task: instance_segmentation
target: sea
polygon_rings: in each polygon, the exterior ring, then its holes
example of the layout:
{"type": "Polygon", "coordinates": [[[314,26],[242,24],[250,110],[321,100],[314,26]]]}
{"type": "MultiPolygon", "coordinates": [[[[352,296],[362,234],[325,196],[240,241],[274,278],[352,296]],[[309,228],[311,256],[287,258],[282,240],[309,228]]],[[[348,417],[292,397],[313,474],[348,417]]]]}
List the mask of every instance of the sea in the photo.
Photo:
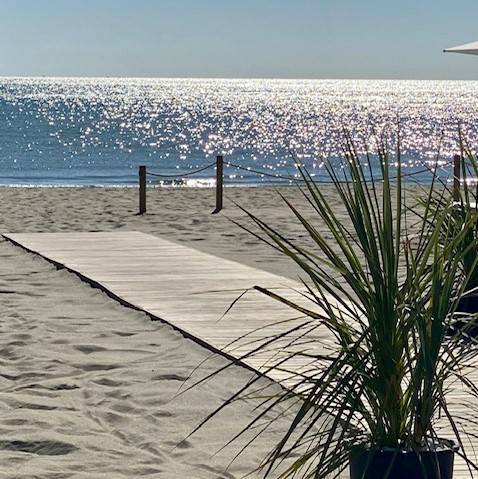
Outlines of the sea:
{"type": "Polygon", "coordinates": [[[298,165],[304,166],[317,181],[329,181],[326,164],[340,170],[343,166],[345,137],[351,138],[357,151],[372,167],[371,171],[378,171],[377,144],[383,144],[389,151],[391,169],[399,164],[409,172],[411,181],[426,181],[432,169],[446,179],[450,177],[452,157],[460,152],[459,138],[461,133],[471,151],[475,151],[478,139],[478,81],[351,80],[193,79],[111,78],[0,78],[0,185],[57,187],[68,186],[100,186],[133,187],[138,184],[138,167],[146,165],[148,182],[151,186],[176,187],[186,186],[205,187],[214,185],[216,157],[223,155],[225,186],[255,186],[293,183],[299,176],[298,165]]]}

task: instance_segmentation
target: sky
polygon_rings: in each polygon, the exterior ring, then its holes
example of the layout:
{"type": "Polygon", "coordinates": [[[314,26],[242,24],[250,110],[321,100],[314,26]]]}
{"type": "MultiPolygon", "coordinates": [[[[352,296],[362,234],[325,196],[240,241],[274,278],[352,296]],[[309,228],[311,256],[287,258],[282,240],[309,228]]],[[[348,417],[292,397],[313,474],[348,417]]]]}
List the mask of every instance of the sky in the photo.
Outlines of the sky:
{"type": "Polygon", "coordinates": [[[149,77],[357,79],[451,79],[478,80],[478,56],[442,53],[444,48],[478,40],[478,0],[0,0],[0,76],[149,77]]]}

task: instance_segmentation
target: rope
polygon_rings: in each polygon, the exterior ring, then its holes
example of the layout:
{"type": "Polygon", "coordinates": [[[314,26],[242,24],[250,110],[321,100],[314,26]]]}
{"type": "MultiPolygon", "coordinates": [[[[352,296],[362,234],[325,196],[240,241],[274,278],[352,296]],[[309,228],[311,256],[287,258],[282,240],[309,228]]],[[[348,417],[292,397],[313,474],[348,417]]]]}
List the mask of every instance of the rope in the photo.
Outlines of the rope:
{"type": "MultiPolygon", "coordinates": [[[[432,169],[433,168],[428,167],[418,171],[416,171],[409,173],[405,173],[401,175],[401,178],[412,177],[417,176],[424,173],[430,173],[432,169]]],[[[392,176],[394,177],[390,177],[390,179],[396,179],[399,177],[397,176],[392,176]]],[[[444,166],[440,166],[439,170],[440,169],[444,170],[444,166]]]]}
{"type": "Polygon", "coordinates": [[[186,176],[190,176],[195,174],[206,170],[216,165],[216,163],[213,163],[205,167],[191,172],[185,173],[181,175],[166,175],[147,172],[148,175],[163,178],[181,178],[186,176]]]}
{"type": "MultiPolygon", "coordinates": [[[[226,165],[237,169],[264,176],[293,182],[304,181],[304,178],[289,176],[285,176],[278,174],[273,174],[261,171],[227,162],[226,165]]],[[[147,172],[148,175],[161,178],[172,178],[176,179],[184,177],[191,176],[216,166],[216,162],[215,162],[197,170],[179,175],[166,175],[147,172]]],[[[410,173],[402,174],[401,178],[414,177],[424,173],[430,173],[432,167],[428,167],[421,170],[412,172],[410,173]]],[[[450,166],[453,162],[448,162],[438,168],[444,170],[446,166],[450,166]]],[[[332,183],[332,181],[323,180],[322,183],[332,183]]],[[[393,176],[389,179],[397,179],[399,176],[393,176]]],[[[368,180],[373,182],[373,179],[368,180]]]]}
{"type": "Polygon", "coordinates": [[[276,174],[272,174],[248,168],[233,164],[234,163],[227,163],[228,166],[231,166],[238,169],[250,172],[257,174],[274,178],[278,179],[282,179],[290,181],[297,181],[301,180],[301,178],[291,177],[292,176],[287,177],[276,174]]]}
{"type": "MultiPolygon", "coordinates": [[[[282,179],[290,181],[305,181],[301,178],[293,177],[285,177],[280,175],[276,175],[252,169],[239,166],[231,163],[226,163],[230,166],[234,167],[238,169],[247,171],[258,174],[275,178],[282,179]]],[[[432,169],[429,167],[421,170],[408,173],[400,175],[403,178],[417,176],[424,173],[429,173],[432,169]]],[[[389,179],[397,179],[399,176],[393,176],[389,179]]],[[[323,181],[323,183],[333,183],[330,181],[323,181]]],[[[446,165],[442,165],[439,169],[443,169],[446,165]]],[[[447,165],[453,164],[450,161],[447,165]]],[[[369,181],[373,181],[371,178],[369,181]]]]}

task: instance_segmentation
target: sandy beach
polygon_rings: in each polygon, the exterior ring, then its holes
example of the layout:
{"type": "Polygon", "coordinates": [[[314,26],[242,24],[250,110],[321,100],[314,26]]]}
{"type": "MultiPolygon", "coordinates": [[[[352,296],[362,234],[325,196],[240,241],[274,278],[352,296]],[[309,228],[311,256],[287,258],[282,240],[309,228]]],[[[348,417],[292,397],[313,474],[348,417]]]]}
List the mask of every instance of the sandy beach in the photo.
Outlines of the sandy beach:
{"type": "Polygon", "coordinates": [[[117,229],[134,230],[161,236],[172,241],[255,267],[296,279],[298,271],[291,268],[291,264],[266,245],[262,244],[249,233],[236,226],[233,220],[245,224],[246,215],[235,205],[237,204],[269,222],[291,236],[304,235],[297,223],[291,220],[291,214],[277,191],[281,192],[298,204],[304,203],[299,192],[294,188],[229,188],[225,189],[224,210],[219,214],[211,214],[215,207],[215,190],[207,188],[159,188],[148,189],[146,214],[138,215],[138,190],[133,188],[0,188],[0,232],[107,231],[117,229]]]}
{"type": "MultiPolygon", "coordinates": [[[[278,439],[287,424],[279,422],[236,459],[237,454],[252,436],[247,436],[224,448],[230,439],[253,418],[257,400],[239,401],[190,438],[189,433],[205,416],[250,379],[253,373],[237,366],[189,391],[188,385],[227,363],[225,359],[187,339],[167,325],[151,321],[148,316],[124,307],[65,270],[59,270],[44,260],[2,240],[0,244],[0,291],[2,316],[0,448],[1,478],[99,478],[147,477],[162,478],[240,478],[253,470],[278,439]]],[[[70,188],[0,188],[0,232],[109,231],[117,229],[141,231],[275,273],[294,278],[298,273],[287,260],[234,224],[231,220],[243,222],[245,215],[232,203],[237,202],[263,218],[267,218],[291,235],[297,234],[296,226],[273,188],[227,188],[223,214],[210,214],[214,208],[214,189],[152,189],[148,191],[148,213],[138,216],[138,193],[136,189],[70,188]]],[[[285,189],[285,194],[299,201],[297,190],[285,189]]],[[[264,379],[260,384],[273,389],[277,386],[264,379]]]]}
{"type": "MultiPolygon", "coordinates": [[[[40,257],[29,253],[1,238],[0,243],[0,304],[2,325],[0,394],[0,478],[159,478],[238,479],[252,472],[282,436],[289,423],[280,419],[249,447],[243,449],[256,434],[254,429],[230,445],[230,440],[254,418],[261,400],[257,398],[236,402],[191,436],[191,431],[217,407],[249,381],[256,374],[238,365],[190,389],[191,385],[229,363],[227,359],[188,339],[171,327],[142,313],[123,306],[67,271],[58,269],[40,257]]],[[[279,194],[284,195],[308,217],[313,213],[296,188],[226,188],[223,213],[213,214],[216,192],[212,189],[148,189],[147,213],[138,216],[138,190],[131,188],[6,188],[0,188],[0,233],[99,231],[139,231],[292,279],[298,279],[299,270],[289,260],[236,224],[248,225],[247,216],[236,204],[240,205],[279,229],[288,237],[308,241],[279,194]]],[[[331,187],[323,186],[330,201],[337,202],[336,214],[348,221],[331,187]]],[[[259,385],[269,391],[277,391],[278,385],[261,378],[259,385]]],[[[263,477],[255,472],[248,477],[263,477]]]]}

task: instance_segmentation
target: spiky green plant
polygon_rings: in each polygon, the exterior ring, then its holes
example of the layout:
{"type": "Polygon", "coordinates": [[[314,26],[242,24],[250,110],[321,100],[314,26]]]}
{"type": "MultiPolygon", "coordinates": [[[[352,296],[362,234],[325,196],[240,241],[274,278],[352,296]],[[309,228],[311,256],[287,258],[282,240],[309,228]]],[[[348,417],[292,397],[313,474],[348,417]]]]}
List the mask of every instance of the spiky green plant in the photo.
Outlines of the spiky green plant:
{"type": "MultiPolygon", "coordinates": [[[[265,419],[267,414],[302,398],[295,410],[289,428],[262,465],[265,477],[282,465],[282,477],[324,478],[335,477],[347,466],[351,454],[370,448],[404,448],[416,451],[429,447],[429,441],[439,438],[438,418],[445,419],[459,442],[461,430],[450,412],[446,394],[451,381],[455,379],[474,389],[460,369],[478,353],[470,344],[460,342],[459,336],[447,337],[448,326],[470,275],[462,267],[465,254],[459,247],[468,233],[476,227],[476,215],[466,215],[460,232],[450,227],[453,220],[453,194],[441,188],[440,208],[430,207],[436,194],[434,178],[430,183],[423,206],[418,209],[411,207],[401,169],[399,152],[394,160],[398,166],[396,178],[391,178],[391,159],[387,150],[379,144],[378,159],[369,154],[360,157],[350,137],[345,134],[342,170],[327,166],[334,190],[348,216],[349,224],[344,224],[328,195],[328,188],[324,189],[299,166],[304,182],[301,188],[303,201],[314,211],[315,219],[305,217],[300,208],[282,196],[295,219],[299,221],[310,241],[305,245],[287,237],[261,219],[246,211],[255,228],[247,227],[251,232],[290,258],[301,268],[308,307],[261,287],[256,288],[308,318],[302,330],[296,327],[268,340],[267,348],[277,340],[277,348],[290,357],[307,356],[310,366],[306,373],[298,372],[292,385],[285,388],[283,394],[264,398],[265,412],[259,412],[251,426],[265,419]],[[330,354],[313,352],[313,338],[307,341],[312,325],[329,330],[336,343],[330,354]],[[378,162],[381,174],[375,178],[370,164],[378,162]],[[288,334],[291,341],[284,347],[284,339],[288,334]]],[[[477,470],[477,465],[462,452],[471,470],[477,470]]],[[[270,368],[284,368],[285,361],[270,368]]],[[[238,393],[219,409],[238,398],[238,393]]]]}
{"type": "MultiPolygon", "coordinates": [[[[449,220],[444,225],[444,236],[456,236],[460,235],[461,241],[455,242],[456,252],[461,261],[463,277],[466,281],[462,300],[458,306],[458,310],[466,314],[471,312],[478,313],[478,266],[476,260],[478,249],[478,223],[472,219],[478,215],[478,181],[478,163],[461,131],[459,136],[460,142],[459,169],[460,185],[458,190],[454,181],[453,188],[447,183],[442,184],[446,194],[435,192],[429,200],[429,207],[441,210],[451,194],[454,199],[454,207],[449,210],[449,220]]],[[[478,319],[478,315],[467,315],[465,322],[458,318],[458,323],[468,326],[468,331],[478,319]]]]}

